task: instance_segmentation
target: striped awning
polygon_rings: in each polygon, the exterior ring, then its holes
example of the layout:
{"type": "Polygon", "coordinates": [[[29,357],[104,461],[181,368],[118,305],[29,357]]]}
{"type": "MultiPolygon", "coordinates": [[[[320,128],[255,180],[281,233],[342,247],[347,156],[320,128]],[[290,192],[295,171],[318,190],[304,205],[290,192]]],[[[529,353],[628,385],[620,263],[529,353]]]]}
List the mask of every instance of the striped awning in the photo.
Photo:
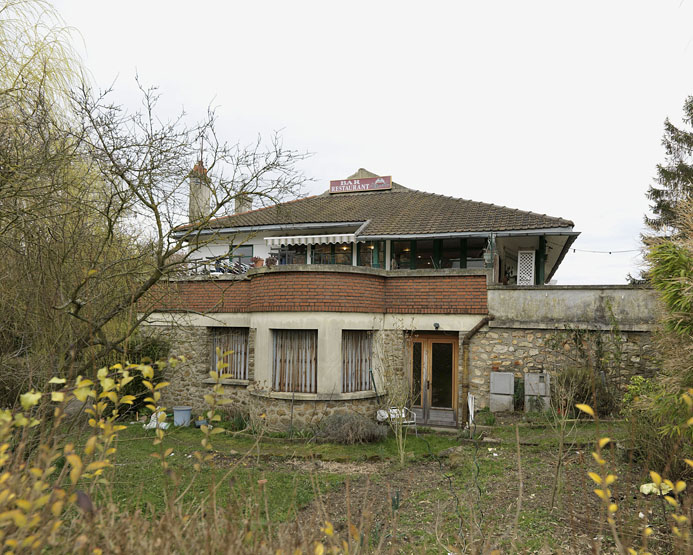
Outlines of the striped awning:
{"type": "Polygon", "coordinates": [[[306,245],[325,244],[352,243],[360,240],[353,234],[332,234],[328,235],[307,235],[297,236],[275,237],[265,237],[266,245],[276,247],[284,245],[306,245]]]}

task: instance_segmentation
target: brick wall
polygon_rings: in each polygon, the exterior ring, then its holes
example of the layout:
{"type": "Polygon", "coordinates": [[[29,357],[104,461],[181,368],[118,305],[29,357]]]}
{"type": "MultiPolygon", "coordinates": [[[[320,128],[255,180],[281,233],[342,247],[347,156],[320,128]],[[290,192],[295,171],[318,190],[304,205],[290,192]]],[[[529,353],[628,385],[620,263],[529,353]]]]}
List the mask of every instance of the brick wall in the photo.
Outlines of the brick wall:
{"type": "Polygon", "coordinates": [[[379,275],[306,272],[261,273],[252,277],[249,310],[254,312],[267,311],[325,311],[348,312],[383,312],[385,280],[379,275]]]}
{"type": "Polygon", "coordinates": [[[267,272],[236,280],[200,280],[162,283],[141,304],[141,311],[152,307],[159,311],[191,311],[205,313],[230,312],[303,311],[366,312],[412,314],[487,314],[486,277],[478,275],[440,276],[391,276],[345,272],[267,272]]]}
{"type": "Polygon", "coordinates": [[[251,285],[250,281],[246,279],[240,280],[207,280],[167,282],[161,283],[150,291],[139,304],[139,310],[144,311],[151,309],[162,311],[188,311],[204,313],[235,312],[247,312],[251,285]]]}
{"type": "Polygon", "coordinates": [[[487,301],[486,280],[485,276],[421,276],[423,277],[387,278],[385,292],[385,301],[386,311],[390,313],[410,313],[423,314],[427,313],[446,314],[487,314],[487,301]]]}

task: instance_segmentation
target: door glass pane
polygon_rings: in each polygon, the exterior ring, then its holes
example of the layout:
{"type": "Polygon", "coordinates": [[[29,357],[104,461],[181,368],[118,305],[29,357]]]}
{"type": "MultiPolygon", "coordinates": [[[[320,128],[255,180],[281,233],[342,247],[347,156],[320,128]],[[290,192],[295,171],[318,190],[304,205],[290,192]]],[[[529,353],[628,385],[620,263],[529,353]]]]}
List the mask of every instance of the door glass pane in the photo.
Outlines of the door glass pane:
{"type": "Polygon", "coordinates": [[[453,358],[453,345],[450,343],[437,343],[433,342],[431,346],[431,390],[432,399],[431,406],[441,408],[452,408],[452,384],[453,370],[452,366],[453,358]]]}
{"type": "Polygon", "coordinates": [[[412,350],[412,401],[414,406],[422,406],[421,394],[422,372],[422,343],[418,342],[414,342],[412,350]]]}

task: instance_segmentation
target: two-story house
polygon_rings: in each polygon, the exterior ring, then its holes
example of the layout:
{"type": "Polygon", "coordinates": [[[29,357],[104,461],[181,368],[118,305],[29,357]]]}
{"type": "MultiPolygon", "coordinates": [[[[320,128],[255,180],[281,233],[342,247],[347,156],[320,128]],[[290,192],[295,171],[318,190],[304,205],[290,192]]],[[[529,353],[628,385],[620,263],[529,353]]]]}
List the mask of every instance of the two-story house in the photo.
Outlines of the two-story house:
{"type": "Polygon", "coordinates": [[[434,194],[399,185],[388,178],[361,169],[347,179],[334,181],[323,194],[254,210],[245,205],[233,215],[213,220],[201,234],[196,253],[199,262],[191,274],[170,283],[149,322],[158,331],[169,330],[174,344],[189,355],[189,368],[179,370],[171,386],[169,404],[189,404],[199,409],[209,381],[208,372],[217,366],[218,352],[234,351],[223,358],[232,377],[224,381],[245,411],[260,405],[268,419],[278,424],[300,426],[339,409],[371,413],[378,399],[388,391],[388,377],[396,373],[408,381],[412,405],[422,423],[453,426],[461,422],[468,392],[484,388],[470,381],[468,347],[474,333],[489,322],[488,288],[496,285],[531,286],[549,283],[577,236],[571,220],[484,203],[434,194]]]}

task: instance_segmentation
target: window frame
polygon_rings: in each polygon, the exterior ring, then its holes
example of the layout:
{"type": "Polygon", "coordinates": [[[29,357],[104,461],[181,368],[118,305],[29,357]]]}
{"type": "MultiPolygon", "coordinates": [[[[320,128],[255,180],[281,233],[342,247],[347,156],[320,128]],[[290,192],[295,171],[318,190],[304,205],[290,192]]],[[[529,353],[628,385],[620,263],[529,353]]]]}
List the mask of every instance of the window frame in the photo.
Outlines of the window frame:
{"type": "Polygon", "coordinates": [[[252,267],[252,259],[254,256],[254,245],[250,243],[235,244],[237,245],[232,244],[229,248],[229,260],[231,267],[238,263],[247,265],[252,267]],[[250,255],[244,254],[235,254],[238,248],[250,248],[250,255]],[[248,261],[244,261],[245,258],[248,261]]]}
{"type": "Polygon", "coordinates": [[[230,375],[229,379],[242,380],[246,381],[249,380],[249,336],[250,329],[241,327],[214,327],[209,328],[211,335],[211,370],[217,372],[230,375]],[[222,337],[227,338],[226,349],[223,344],[219,344],[222,337]],[[219,355],[221,355],[221,363],[228,366],[219,369],[219,355]]]}
{"type": "Polygon", "coordinates": [[[272,329],[272,348],[271,352],[272,362],[272,390],[277,392],[294,393],[317,393],[318,369],[318,329],[272,329]]]}
{"type": "Polygon", "coordinates": [[[342,393],[353,393],[374,390],[371,375],[373,357],[373,330],[354,330],[342,329],[341,355],[342,359],[341,370],[342,393]],[[364,356],[367,349],[367,357],[364,356]],[[355,339],[356,345],[352,344],[355,339]]]}

